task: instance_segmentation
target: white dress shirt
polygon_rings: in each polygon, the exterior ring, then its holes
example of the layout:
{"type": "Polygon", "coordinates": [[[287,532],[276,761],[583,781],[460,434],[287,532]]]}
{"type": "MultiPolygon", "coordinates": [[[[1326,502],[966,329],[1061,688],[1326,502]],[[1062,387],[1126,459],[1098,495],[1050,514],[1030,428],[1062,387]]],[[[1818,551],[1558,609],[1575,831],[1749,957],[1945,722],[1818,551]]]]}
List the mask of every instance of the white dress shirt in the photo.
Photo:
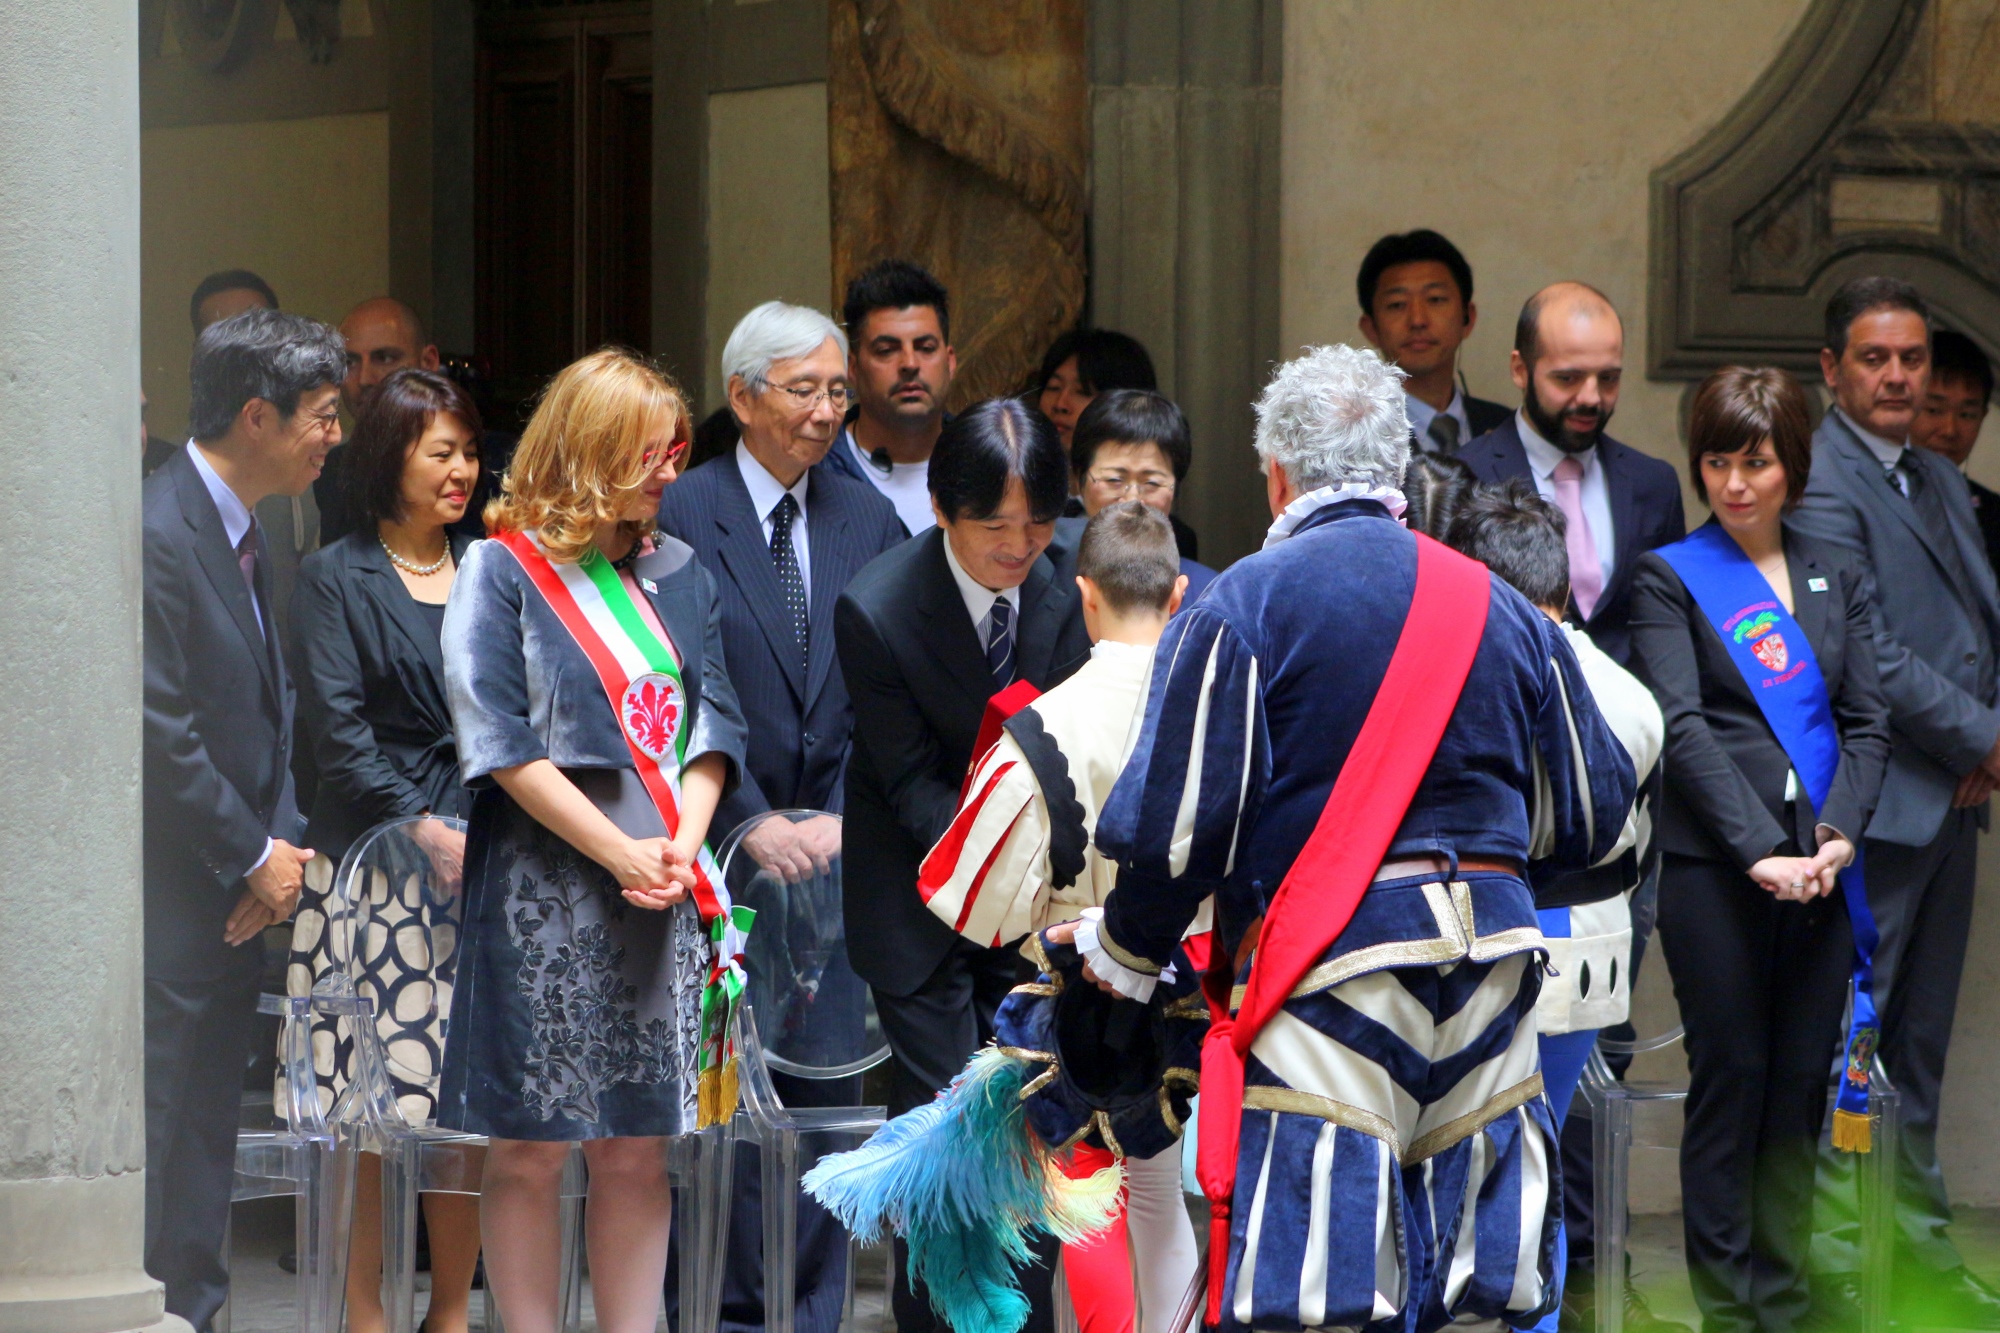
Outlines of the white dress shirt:
{"type": "Polygon", "coordinates": [[[740,440],[735,449],[735,461],[760,522],[766,549],[770,547],[774,530],[773,519],[775,511],[784,496],[789,493],[796,503],[797,511],[791,526],[792,545],[806,594],[810,600],[811,583],[806,500],[810,471],[802,472],[797,482],[789,489],[781,485],[750,452],[740,440]]]}
{"type": "Polygon", "coordinates": [[[1603,588],[1608,590],[1611,586],[1616,553],[1615,536],[1606,480],[1596,445],[1576,455],[1569,455],[1539,434],[1523,410],[1517,409],[1516,422],[1538,493],[1552,504],[1556,503],[1553,472],[1563,457],[1576,456],[1583,469],[1580,486],[1581,507],[1599,557],[1603,588]]]}
{"type": "MultiPolygon", "coordinates": [[[[1435,446],[1428,433],[1431,423],[1441,413],[1424,401],[1406,393],[1406,415],[1418,448],[1426,452],[1435,452],[1435,446]]],[[[1457,420],[1459,427],[1458,443],[1461,448],[1474,437],[1462,390],[1455,389],[1452,399],[1442,413],[1457,420]]]]}
{"type": "Polygon", "coordinates": [[[928,459],[914,463],[893,463],[886,474],[860,446],[850,427],[844,430],[836,447],[849,449],[859,466],[859,470],[892,504],[910,535],[919,535],[937,525],[928,485],[928,459]]]}
{"type": "MultiPolygon", "coordinates": [[[[242,501],[212,467],[194,441],[190,440],[186,446],[187,452],[220,514],[226,538],[233,554],[252,527],[252,515],[242,501]]],[[[246,877],[264,864],[273,851],[273,841],[268,836],[263,851],[256,860],[244,873],[246,877]]],[[[253,585],[251,592],[253,611],[261,633],[265,633],[261,610],[253,585]]]]}
{"type": "Polygon", "coordinates": [[[1012,622],[1017,637],[1019,628],[1020,594],[1018,587],[996,592],[981,585],[962,568],[952,548],[948,532],[941,536],[947,563],[977,634],[982,651],[989,645],[991,629],[991,614],[994,603],[1004,597],[1013,611],[1012,622]]]}

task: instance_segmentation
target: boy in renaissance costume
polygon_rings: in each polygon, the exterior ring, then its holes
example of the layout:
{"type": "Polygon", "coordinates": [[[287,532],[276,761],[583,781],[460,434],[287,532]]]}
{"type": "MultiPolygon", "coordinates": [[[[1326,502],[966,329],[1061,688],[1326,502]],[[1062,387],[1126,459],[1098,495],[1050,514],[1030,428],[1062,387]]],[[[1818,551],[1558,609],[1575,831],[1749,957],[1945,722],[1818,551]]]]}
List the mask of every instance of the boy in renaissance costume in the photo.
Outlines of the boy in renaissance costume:
{"type": "Polygon", "coordinates": [[[1202,1056],[1199,1176],[1212,1208],[1207,1321],[1228,1330],[1358,1327],[1392,1319],[1419,1333],[1465,1318],[1530,1326],[1557,1301],[1553,1253],[1560,1212],[1555,1128],[1541,1088],[1534,1017],[1544,953],[1527,875],[1586,869],[1613,849],[1634,797],[1634,774],[1557,627],[1483,567],[1403,528],[1398,521],[1409,437],[1398,373],[1369,353],[1329,346],[1281,367],[1259,402],[1257,440],[1275,520],[1261,552],[1236,563],[1162,637],[1135,747],[1096,824],[1094,844],[1118,865],[1116,891],[1070,932],[1099,986],[1146,1001],[1202,904],[1213,896],[1216,928],[1204,985],[1213,1018],[1202,1056]]]}
{"type": "MultiPolygon", "coordinates": [[[[1171,527],[1163,513],[1132,500],[1107,507],[1091,519],[1081,538],[1076,573],[1093,656],[1077,673],[1012,714],[971,775],[957,817],[923,865],[918,887],[931,911],[963,935],[983,945],[1022,938],[1101,906],[1115,885],[1116,868],[1090,844],[1099,812],[1130,750],[1152,673],[1153,651],[1187,588],[1171,527]]],[[[1122,1158],[1126,1185],[1122,1218],[1105,1234],[1064,1248],[1065,1274],[1082,1333],[1167,1333],[1198,1261],[1195,1240],[1182,1197],[1178,1127],[1168,1148],[1143,1158],[1085,1142],[1070,1146],[1069,1170],[1082,1176],[1122,1158]]],[[[1204,911],[1191,929],[1207,930],[1204,911]]]]}

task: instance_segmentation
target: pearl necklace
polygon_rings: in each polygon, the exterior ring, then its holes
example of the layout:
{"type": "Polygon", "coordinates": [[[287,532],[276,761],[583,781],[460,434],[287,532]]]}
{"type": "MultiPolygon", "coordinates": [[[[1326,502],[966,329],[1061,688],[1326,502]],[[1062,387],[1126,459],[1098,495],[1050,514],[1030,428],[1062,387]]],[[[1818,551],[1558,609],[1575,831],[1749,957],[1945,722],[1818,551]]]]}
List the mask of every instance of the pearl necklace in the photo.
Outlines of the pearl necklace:
{"type": "Polygon", "coordinates": [[[443,552],[437,560],[428,565],[420,565],[409,560],[399,554],[383,539],[378,536],[378,541],[394,565],[400,569],[414,576],[427,576],[435,574],[442,570],[450,558],[450,548],[448,540],[443,552]]]}

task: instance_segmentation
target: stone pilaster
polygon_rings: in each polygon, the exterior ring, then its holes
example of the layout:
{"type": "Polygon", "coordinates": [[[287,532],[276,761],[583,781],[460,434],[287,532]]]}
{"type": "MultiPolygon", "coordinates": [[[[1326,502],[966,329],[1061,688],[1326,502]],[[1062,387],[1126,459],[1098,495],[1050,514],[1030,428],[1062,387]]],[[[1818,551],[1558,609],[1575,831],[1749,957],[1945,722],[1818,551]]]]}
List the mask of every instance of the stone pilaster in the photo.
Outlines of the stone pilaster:
{"type": "Polygon", "coordinates": [[[137,7],[128,0],[72,0],[0,7],[0,294],[0,838],[0,1333],[105,1333],[161,1324],[162,1291],[142,1270],[144,1191],[140,912],[139,217],[137,7]]]}

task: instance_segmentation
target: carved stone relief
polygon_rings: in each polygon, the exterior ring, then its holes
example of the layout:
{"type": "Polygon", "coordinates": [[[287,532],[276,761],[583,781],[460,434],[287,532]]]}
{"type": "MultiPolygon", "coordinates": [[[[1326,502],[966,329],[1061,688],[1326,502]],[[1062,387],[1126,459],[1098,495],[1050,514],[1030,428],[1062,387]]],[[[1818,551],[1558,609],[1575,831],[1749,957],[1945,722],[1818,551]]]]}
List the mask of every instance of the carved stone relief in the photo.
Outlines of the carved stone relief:
{"type": "Polygon", "coordinates": [[[1808,369],[1816,364],[1825,299],[1843,282],[1866,273],[1886,273],[1916,283],[1946,321],[2000,349],[2000,0],[1814,0],[1787,46],[1753,90],[1705,140],[1654,175],[1651,363],[1657,376],[1695,378],[1728,361],[1750,359],[1808,369]]]}
{"type": "Polygon", "coordinates": [[[835,0],[830,7],[828,90],[835,303],[851,276],[884,257],[908,257],[929,266],[951,291],[954,341],[961,364],[950,407],[1017,389],[1056,335],[1076,322],[1084,301],[1089,103],[1083,0],[835,0]]]}

